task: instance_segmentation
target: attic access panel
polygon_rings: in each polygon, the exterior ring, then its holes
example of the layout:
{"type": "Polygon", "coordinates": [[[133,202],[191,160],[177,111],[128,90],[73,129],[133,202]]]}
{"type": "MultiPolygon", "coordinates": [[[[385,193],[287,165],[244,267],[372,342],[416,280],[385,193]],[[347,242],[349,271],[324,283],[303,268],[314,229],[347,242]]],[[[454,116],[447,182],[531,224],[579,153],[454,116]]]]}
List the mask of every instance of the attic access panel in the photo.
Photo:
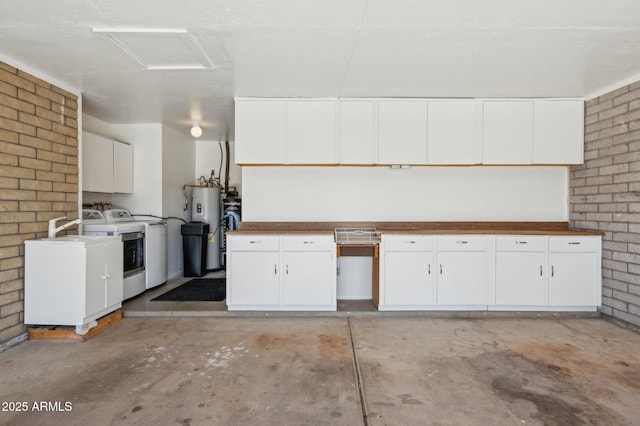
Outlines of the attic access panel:
{"type": "Polygon", "coordinates": [[[138,29],[94,28],[92,32],[105,35],[118,47],[148,70],[179,70],[202,69],[212,69],[216,67],[194,37],[185,29],[138,29]]]}

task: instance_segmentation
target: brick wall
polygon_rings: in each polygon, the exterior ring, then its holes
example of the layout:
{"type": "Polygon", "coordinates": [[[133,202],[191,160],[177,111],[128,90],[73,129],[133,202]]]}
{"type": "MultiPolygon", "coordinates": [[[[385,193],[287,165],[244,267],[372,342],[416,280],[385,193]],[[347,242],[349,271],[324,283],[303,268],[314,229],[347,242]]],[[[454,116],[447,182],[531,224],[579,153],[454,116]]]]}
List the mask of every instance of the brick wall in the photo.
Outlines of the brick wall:
{"type": "Polygon", "coordinates": [[[585,118],[585,165],[571,167],[570,182],[570,224],[577,228],[603,231],[603,314],[636,327],[640,327],[640,81],[601,96],[586,103],[585,118]]]}
{"type": "Polygon", "coordinates": [[[0,351],[13,343],[24,339],[26,329],[23,323],[24,300],[24,240],[47,236],[48,219],[63,216],[74,219],[78,216],[78,105],[76,96],[0,61],[0,351]]]}

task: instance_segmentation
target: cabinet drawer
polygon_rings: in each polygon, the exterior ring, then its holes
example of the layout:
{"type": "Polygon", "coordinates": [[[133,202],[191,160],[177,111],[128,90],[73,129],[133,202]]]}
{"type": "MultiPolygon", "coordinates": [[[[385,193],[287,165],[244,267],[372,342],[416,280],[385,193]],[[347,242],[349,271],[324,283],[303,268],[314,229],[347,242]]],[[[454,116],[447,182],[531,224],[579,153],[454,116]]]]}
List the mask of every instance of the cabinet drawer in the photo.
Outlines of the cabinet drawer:
{"type": "Polygon", "coordinates": [[[438,237],[438,251],[485,251],[487,244],[485,236],[480,236],[460,235],[458,236],[448,236],[438,237]]]}
{"type": "Polygon", "coordinates": [[[546,251],[546,237],[528,236],[498,236],[496,240],[496,247],[497,251],[514,251],[531,252],[546,251]]]}
{"type": "Polygon", "coordinates": [[[279,242],[280,238],[279,236],[251,235],[229,235],[229,247],[231,251],[278,251],[280,246],[279,242]]]}
{"type": "Polygon", "coordinates": [[[332,235],[323,236],[313,235],[308,235],[304,236],[287,236],[283,238],[284,251],[332,251],[334,248],[334,239],[332,235]]]}
{"type": "Polygon", "coordinates": [[[383,245],[385,251],[432,251],[434,247],[433,237],[429,236],[402,235],[392,236],[383,236],[383,245]]]}
{"type": "Polygon", "coordinates": [[[549,252],[594,252],[599,250],[601,242],[599,237],[549,237],[549,252]]]}

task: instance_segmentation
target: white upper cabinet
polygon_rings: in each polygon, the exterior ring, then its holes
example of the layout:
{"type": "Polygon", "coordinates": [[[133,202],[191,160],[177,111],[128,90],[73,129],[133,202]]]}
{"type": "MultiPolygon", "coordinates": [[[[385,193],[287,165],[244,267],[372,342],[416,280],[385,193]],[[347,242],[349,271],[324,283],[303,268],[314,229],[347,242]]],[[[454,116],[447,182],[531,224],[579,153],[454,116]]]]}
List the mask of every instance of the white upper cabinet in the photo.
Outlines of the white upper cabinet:
{"type": "Polygon", "coordinates": [[[83,176],[83,190],[86,191],[96,192],[113,193],[113,140],[102,136],[86,132],[83,132],[82,156],[83,176]]]}
{"type": "Polygon", "coordinates": [[[83,131],[82,148],[82,190],[90,192],[114,193],[133,193],[133,149],[131,145],[98,135],[83,131]]]}
{"type": "Polygon", "coordinates": [[[583,162],[584,126],[584,102],[580,100],[534,100],[533,155],[533,164],[579,164],[583,162]]]}
{"type": "Polygon", "coordinates": [[[533,124],[533,102],[529,100],[516,100],[514,101],[483,101],[483,147],[482,164],[532,164],[533,124]]]}
{"type": "Polygon", "coordinates": [[[329,99],[262,99],[240,98],[236,100],[236,164],[312,165],[333,164],[356,165],[462,165],[483,164],[490,165],[579,164],[583,162],[584,128],[584,101],[580,99],[329,99]]]}
{"type": "Polygon", "coordinates": [[[428,103],[428,128],[427,132],[428,164],[476,164],[481,162],[481,138],[479,118],[481,114],[478,102],[470,101],[436,101],[428,103]]]}
{"type": "Polygon", "coordinates": [[[287,105],[286,101],[268,100],[238,100],[235,105],[236,162],[240,164],[285,164],[285,137],[286,109],[287,105]]]}
{"type": "Polygon", "coordinates": [[[376,117],[376,103],[372,100],[340,101],[339,106],[339,164],[375,164],[377,160],[376,142],[377,140],[376,117]]]}
{"type": "Polygon", "coordinates": [[[118,193],[133,193],[133,147],[128,144],[116,141],[113,141],[113,192],[118,193]]]}
{"type": "Polygon", "coordinates": [[[399,100],[385,100],[378,103],[378,134],[379,164],[411,164],[416,165],[427,164],[427,101],[399,100]]]}
{"type": "Polygon", "coordinates": [[[306,100],[304,101],[289,101],[287,107],[287,147],[286,164],[336,164],[336,100],[306,100]]]}

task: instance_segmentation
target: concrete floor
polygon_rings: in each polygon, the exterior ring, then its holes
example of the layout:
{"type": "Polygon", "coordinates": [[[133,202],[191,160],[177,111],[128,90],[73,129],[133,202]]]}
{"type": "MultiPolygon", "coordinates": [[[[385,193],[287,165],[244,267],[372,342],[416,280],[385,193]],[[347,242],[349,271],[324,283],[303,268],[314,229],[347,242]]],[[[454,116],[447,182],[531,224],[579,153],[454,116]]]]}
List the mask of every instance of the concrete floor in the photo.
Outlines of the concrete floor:
{"type": "Polygon", "coordinates": [[[185,317],[127,318],[84,343],[28,341],[0,354],[0,424],[31,425],[69,424],[74,425],[131,424],[168,425],[322,425],[637,425],[640,414],[640,334],[595,318],[495,319],[430,318],[395,316],[350,316],[344,317],[273,318],[185,317]],[[34,411],[34,402],[51,402],[71,411],[34,411]],[[15,412],[8,402],[27,402],[27,412],[15,412]]]}
{"type": "MultiPolygon", "coordinates": [[[[229,317],[242,317],[247,316],[246,312],[238,311],[227,311],[226,301],[219,302],[207,301],[157,301],[151,300],[179,286],[193,278],[180,277],[169,281],[161,286],[151,289],[136,297],[128,300],[123,305],[123,312],[126,317],[159,317],[166,316],[229,317]]],[[[353,312],[379,314],[371,300],[338,300],[338,312],[331,313],[323,312],[319,313],[309,312],[299,312],[298,316],[321,316],[325,317],[330,315],[337,316],[346,316],[353,312]]],[[[208,272],[203,278],[225,278],[225,271],[208,272]]],[[[265,316],[279,316],[283,313],[273,312],[265,316]]],[[[254,312],[247,314],[253,316],[259,315],[259,313],[254,312]]],[[[290,316],[295,314],[290,312],[283,315],[290,316]]]]}

